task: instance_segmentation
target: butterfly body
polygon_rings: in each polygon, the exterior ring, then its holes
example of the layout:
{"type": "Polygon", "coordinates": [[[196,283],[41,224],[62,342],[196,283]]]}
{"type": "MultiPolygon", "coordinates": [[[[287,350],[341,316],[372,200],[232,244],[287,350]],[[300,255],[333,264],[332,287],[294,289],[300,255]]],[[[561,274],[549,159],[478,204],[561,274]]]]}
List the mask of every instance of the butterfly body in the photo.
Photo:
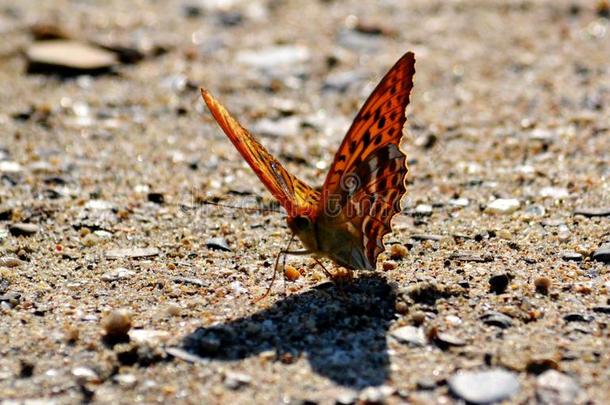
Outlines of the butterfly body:
{"type": "Polygon", "coordinates": [[[373,270],[374,268],[357,247],[361,242],[361,238],[357,229],[348,221],[338,223],[319,221],[315,221],[307,217],[299,216],[295,217],[288,217],[287,222],[290,229],[301,241],[306,250],[314,256],[329,258],[340,265],[350,269],[364,269],[373,270]]]}
{"type": "Polygon", "coordinates": [[[378,254],[384,251],[383,236],[391,230],[390,222],[393,216],[401,210],[400,201],[406,190],[405,179],[407,174],[406,155],[400,148],[405,117],[405,109],[408,104],[413,82],[415,59],[413,53],[409,52],[400,58],[384,77],[366,101],[354,120],[339,148],[320,192],[314,189],[288,172],[210,93],[201,88],[202,96],[212,114],[225,133],[267,188],[286,209],[288,227],[301,241],[307,252],[319,257],[326,257],[347,268],[374,270],[378,254]]]}

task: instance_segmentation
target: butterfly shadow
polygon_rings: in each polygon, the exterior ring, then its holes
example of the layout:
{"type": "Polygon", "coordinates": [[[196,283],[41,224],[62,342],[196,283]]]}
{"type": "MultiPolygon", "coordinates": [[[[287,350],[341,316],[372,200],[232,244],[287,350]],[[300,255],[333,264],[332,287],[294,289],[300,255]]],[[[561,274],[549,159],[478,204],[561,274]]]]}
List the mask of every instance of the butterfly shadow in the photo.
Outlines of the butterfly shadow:
{"type": "Polygon", "coordinates": [[[304,293],[292,295],[280,300],[271,307],[250,316],[219,325],[199,328],[183,339],[184,349],[192,354],[208,359],[231,361],[243,359],[273,349],[278,360],[302,356],[308,359],[314,371],[343,386],[359,389],[383,384],[389,377],[389,358],[387,350],[386,334],[394,315],[396,295],[395,289],[384,279],[375,274],[362,276],[341,286],[329,282],[318,286],[304,293]]]}

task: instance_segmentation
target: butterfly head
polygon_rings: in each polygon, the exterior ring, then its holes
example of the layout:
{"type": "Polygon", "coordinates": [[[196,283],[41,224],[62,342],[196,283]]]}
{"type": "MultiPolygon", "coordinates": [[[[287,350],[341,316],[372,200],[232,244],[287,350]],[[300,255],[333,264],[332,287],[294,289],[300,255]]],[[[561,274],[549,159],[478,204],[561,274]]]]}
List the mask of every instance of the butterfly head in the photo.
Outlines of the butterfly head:
{"type": "Polygon", "coordinates": [[[306,215],[298,215],[294,216],[287,217],[287,222],[289,227],[294,234],[299,237],[306,249],[312,251],[317,251],[317,243],[315,230],[315,226],[314,222],[312,218],[306,215]]]}

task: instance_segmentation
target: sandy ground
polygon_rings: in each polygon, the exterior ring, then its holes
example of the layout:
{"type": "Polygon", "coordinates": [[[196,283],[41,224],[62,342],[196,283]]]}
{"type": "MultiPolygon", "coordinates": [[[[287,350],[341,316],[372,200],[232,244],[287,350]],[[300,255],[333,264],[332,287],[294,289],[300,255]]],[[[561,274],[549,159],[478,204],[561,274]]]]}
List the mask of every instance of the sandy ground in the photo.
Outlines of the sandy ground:
{"type": "Polygon", "coordinates": [[[610,269],[603,245],[610,242],[610,22],[602,1],[344,1],[220,0],[200,2],[0,1],[0,404],[38,399],[45,403],[353,403],[452,403],[499,400],[511,403],[608,403],[610,391],[610,269]],[[255,304],[271,281],[273,261],[290,236],[282,214],[201,205],[201,201],[279,209],[203,107],[197,89],[204,84],[294,173],[312,185],[320,186],[337,147],[357,110],[383,73],[407,50],[416,52],[417,71],[409,109],[405,147],[409,156],[410,174],[404,213],[394,219],[394,232],[385,238],[393,253],[380,256],[377,272],[361,272],[341,286],[329,282],[310,257],[287,258],[302,275],[294,282],[276,282],[269,297],[255,304]],[[119,63],[102,74],[68,77],[28,72],[26,51],[42,32],[39,23],[47,24],[47,33],[140,52],[143,60],[119,63]]]}

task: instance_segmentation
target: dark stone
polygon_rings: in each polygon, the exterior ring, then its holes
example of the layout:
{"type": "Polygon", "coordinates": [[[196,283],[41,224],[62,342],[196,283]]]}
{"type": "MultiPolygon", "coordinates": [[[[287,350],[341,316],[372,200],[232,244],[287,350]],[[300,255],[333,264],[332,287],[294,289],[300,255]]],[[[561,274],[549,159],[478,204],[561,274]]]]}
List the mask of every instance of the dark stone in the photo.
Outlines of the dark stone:
{"type": "Polygon", "coordinates": [[[13,209],[9,207],[0,207],[0,221],[6,221],[12,219],[13,209]]]}
{"type": "Polygon", "coordinates": [[[35,365],[32,362],[24,360],[20,360],[20,364],[19,377],[22,378],[29,378],[33,376],[34,372],[35,365]]]}
{"type": "Polygon", "coordinates": [[[610,264],[610,244],[605,244],[595,251],[591,257],[594,260],[602,262],[606,264],[610,264]]]}
{"type": "Polygon", "coordinates": [[[577,313],[571,313],[569,314],[568,314],[563,317],[564,321],[568,322],[584,322],[588,323],[593,321],[594,320],[594,316],[590,315],[585,315],[577,313]]]}
{"type": "Polygon", "coordinates": [[[165,203],[165,199],[163,194],[159,192],[149,192],[147,196],[148,201],[151,202],[158,204],[163,204],[165,203]]]}
{"type": "Polygon", "coordinates": [[[593,311],[597,313],[610,314],[610,305],[606,305],[604,306],[596,306],[592,308],[593,311]]]}
{"type": "Polygon", "coordinates": [[[202,7],[197,4],[184,4],[182,8],[183,14],[185,17],[190,18],[194,18],[199,17],[203,15],[203,11],[202,7]]]}
{"type": "Polygon", "coordinates": [[[490,292],[493,292],[497,294],[500,294],[505,292],[509,284],[512,277],[506,273],[494,275],[489,279],[490,288],[490,292]]]}

